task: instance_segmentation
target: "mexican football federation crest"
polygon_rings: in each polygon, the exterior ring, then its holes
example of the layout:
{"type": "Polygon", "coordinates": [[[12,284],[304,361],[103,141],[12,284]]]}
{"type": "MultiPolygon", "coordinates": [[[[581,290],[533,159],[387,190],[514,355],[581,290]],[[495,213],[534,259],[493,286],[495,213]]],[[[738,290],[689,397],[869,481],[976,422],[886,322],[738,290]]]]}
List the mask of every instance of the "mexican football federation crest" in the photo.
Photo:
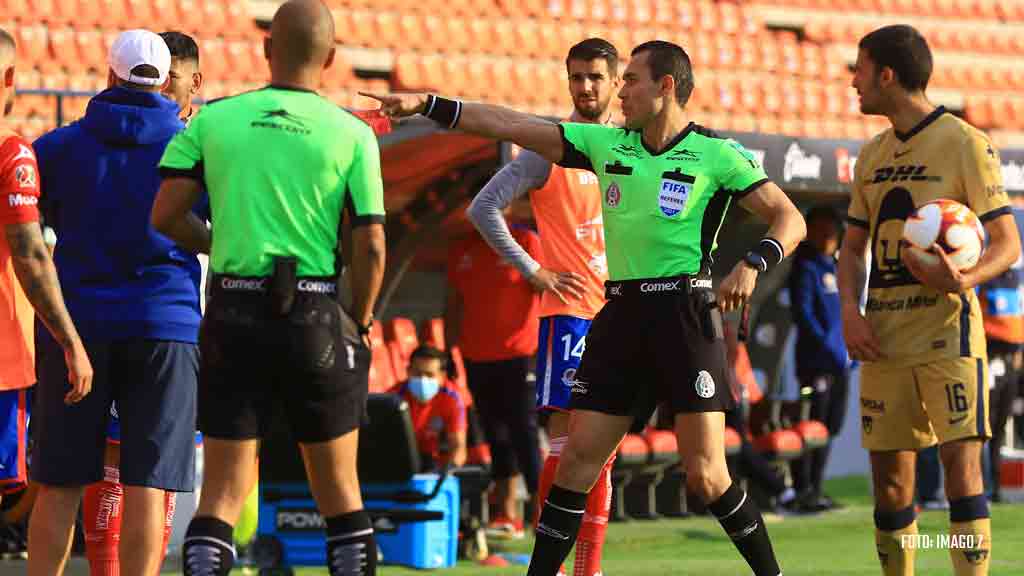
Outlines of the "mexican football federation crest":
{"type": "Polygon", "coordinates": [[[612,182],[608,187],[606,191],[606,204],[610,207],[614,208],[618,206],[621,200],[621,191],[616,182],[612,182]]]}

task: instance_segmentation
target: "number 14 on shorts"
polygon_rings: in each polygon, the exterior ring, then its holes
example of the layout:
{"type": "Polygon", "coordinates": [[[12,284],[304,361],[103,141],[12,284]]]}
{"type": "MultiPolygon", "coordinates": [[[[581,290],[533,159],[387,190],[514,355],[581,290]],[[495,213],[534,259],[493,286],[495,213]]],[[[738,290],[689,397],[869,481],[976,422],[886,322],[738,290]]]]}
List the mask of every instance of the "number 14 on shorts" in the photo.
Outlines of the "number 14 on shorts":
{"type": "Polygon", "coordinates": [[[585,335],[579,338],[575,345],[572,344],[573,334],[569,333],[561,337],[561,340],[564,345],[563,361],[569,361],[571,357],[578,359],[582,358],[585,350],[585,335]]]}

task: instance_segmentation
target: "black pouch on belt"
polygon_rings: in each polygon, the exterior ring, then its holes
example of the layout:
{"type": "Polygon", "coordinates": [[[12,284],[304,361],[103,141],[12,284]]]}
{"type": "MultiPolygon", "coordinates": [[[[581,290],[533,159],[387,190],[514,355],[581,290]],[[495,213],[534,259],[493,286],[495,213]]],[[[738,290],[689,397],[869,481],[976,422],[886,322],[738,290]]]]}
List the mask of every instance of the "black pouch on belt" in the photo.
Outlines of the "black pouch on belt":
{"type": "Polygon", "coordinates": [[[273,258],[273,272],[270,282],[269,296],[271,310],[282,317],[289,314],[295,301],[297,281],[297,259],[293,257],[278,257],[273,258]]]}
{"type": "Polygon", "coordinates": [[[716,300],[715,293],[709,290],[705,291],[701,290],[700,295],[702,304],[703,314],[702,320],[704,335],[710,340],[720,340],[724,338],[723,321],[721,311],[716,300]]]}

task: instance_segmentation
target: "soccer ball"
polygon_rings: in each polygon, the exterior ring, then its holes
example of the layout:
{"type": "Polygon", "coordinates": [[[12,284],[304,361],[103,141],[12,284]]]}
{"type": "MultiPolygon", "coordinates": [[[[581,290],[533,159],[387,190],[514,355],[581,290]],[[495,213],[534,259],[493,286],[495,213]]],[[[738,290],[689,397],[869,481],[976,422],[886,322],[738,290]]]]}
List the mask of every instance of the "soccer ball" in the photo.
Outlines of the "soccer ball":
{"type": "MultiPolygon", "coordinates": [[[[966,270],[976,265],[983,251],[985,234],[983,226],[977,216],[966,206],[953,200],[941,199],[922,204],[904,223],[903,240],[911,245],[926,251],[931,246],[936,243],[943,248],[954,267],[961,271],[966,270]]],[[[931,253],[925,253],[921,259],[926,265],[936,265],[939,261],[938,257],[931,253]]]]}

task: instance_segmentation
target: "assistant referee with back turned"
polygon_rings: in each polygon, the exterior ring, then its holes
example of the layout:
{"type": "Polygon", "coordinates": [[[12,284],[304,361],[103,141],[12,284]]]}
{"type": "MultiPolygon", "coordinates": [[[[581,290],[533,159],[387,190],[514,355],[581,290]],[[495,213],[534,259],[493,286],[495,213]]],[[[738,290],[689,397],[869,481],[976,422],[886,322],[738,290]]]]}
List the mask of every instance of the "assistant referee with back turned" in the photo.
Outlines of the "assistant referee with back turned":
{"type": "Polygon", "coordinates": [[[188,529],[183,550],[184,575],[227,575],[233,563],[232,528],[253,483],[260,438],[266,432],[270,407],[281,404],[303,455],[313,497],[326,523],[327,565],[331,576],[367,576],[375,573],[376,551],[370,519],[362,508],[356,465],[359,426],[365,409],[370,352],[367,344],[372,312],[384,271],[383,193],[378,145],[371,127],[315,93],[323,71],[335,58],[332,14],[320,0],[289,0],[278,9],[265,47],[273,82],[265,88],[207,104],[168,148],[161,164],[165,179],[152,213],[153,226],[182,245],[201,252],[210,249],[211,293],[200,335],[199,425],[205,436],[206,465],[200,506],[188,529]],[[351,314],[337,305],[339,222],[345,209],[353,226],[353,258],[349,271],[353,298],[351,314]],[[213,227],[212,233],[189,212],[204,182],[210,198],[213,227]]]}

